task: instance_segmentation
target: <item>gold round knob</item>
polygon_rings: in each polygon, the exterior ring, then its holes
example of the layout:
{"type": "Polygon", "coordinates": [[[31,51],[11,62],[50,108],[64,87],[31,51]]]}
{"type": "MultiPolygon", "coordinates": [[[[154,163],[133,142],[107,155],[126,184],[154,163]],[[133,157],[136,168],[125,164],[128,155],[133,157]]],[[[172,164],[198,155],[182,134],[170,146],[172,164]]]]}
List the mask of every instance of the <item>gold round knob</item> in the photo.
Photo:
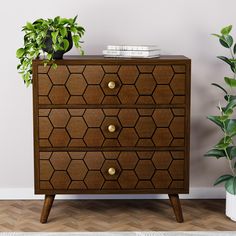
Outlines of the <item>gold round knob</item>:
{"type": "Polygon", "coordinates": [[[108,127],[108,131],[111,133],[115,132],[116,130],[116,129],[115,125],[109,125],[108,127]]]}
{"type": "Polygon", "coordinates": [[[108,88],[113,89],[117,86],[116,85],[114,81],[110,81],[108,84],[108,88]]]}
{"type": "Polygon", "coordinates": [[[115,175],[116,171],[115,169],[111,167],[111,168],[108,169],[109,176],[110,175],[112,176],[115,175]]]}

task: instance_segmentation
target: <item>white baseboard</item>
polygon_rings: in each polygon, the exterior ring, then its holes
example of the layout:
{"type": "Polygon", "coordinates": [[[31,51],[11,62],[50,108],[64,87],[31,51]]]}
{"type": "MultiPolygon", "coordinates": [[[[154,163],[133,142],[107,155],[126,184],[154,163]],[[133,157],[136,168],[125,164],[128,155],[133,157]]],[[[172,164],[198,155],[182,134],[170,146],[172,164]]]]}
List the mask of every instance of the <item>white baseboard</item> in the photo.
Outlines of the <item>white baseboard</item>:
{"type": "MultiPolygon", "coordinates": [[[[102,195],[97,194],[91,195],[93,194],[87,194],[85,195],[57,195],[55,199],[166,199],[169,197],[165,194],[137,194],[139,195],[131,194],[111,194],[113,195],[105,194],[100,194],[102,195]]],[[[181,194],[180,197],[182,199],[225,199],[225,191],[224,187],[194,187],[190,189],[190,194],[181,194]]],[[[34,188],[0,188],[0,200],[32,200],[43,199],[44,195],[34,195],[34,188]]]]}

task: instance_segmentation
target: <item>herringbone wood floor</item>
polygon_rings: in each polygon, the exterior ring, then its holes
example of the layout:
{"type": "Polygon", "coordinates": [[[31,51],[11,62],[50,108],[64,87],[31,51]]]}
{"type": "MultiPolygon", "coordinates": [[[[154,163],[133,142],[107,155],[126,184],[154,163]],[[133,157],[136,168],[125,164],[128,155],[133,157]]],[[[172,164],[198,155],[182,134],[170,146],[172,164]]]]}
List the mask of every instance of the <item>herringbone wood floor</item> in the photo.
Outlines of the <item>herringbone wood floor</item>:
{"type": "Polygon", "coordinates": [[[55,200],[47,225],[39,223],[40,214],[43,202],[41,201],[0,201],[0,231],[168,231],[172,230],[185,231],[198,230],[196,231],[211,230],[236,230],[236,224],[228,219],[224,214],[224,200],[181,200],[185,220],[184,224],[176,223],[173,212],[168,200],[87,200],[68,201],[55,200]]]}

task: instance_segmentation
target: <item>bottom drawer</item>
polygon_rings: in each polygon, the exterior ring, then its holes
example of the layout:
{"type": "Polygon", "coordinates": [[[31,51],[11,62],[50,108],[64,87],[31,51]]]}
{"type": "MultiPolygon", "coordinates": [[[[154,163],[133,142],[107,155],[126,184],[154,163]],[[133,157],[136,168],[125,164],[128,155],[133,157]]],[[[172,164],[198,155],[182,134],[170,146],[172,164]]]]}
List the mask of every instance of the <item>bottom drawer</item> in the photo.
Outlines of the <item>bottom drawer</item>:
{"type": "Polygon", "coordinates": [[[36,160],[36,182],[38,186],[36,192],[38,193],[43,190],[67,190],[68,194],[72,190],[98,190],[102,192],[109,190],[137,190],[148,189],[152,190],[169,189],[184,189],[186,185],[185,181],[185,162],[184,151],[131,151],[113,152],[105,151],[91,151],[87,152],[40,152],[39,156],[39,160],[36,160]]]}

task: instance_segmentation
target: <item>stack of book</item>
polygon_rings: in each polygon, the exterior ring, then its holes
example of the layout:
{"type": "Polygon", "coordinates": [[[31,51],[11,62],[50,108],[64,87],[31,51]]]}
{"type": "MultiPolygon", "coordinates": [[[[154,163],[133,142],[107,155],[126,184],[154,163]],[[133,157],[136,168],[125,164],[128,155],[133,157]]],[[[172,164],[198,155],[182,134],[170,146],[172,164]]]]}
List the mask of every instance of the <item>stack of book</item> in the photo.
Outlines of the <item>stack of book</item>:
{"type": "Polygon", "coordinates": [[[133,58],[147,58],[160,57],[160,50],[157,46],[153,45],[108,45],[106,50],[103,50],[103,53],[104,57],[114,57],[133,58]]]}

